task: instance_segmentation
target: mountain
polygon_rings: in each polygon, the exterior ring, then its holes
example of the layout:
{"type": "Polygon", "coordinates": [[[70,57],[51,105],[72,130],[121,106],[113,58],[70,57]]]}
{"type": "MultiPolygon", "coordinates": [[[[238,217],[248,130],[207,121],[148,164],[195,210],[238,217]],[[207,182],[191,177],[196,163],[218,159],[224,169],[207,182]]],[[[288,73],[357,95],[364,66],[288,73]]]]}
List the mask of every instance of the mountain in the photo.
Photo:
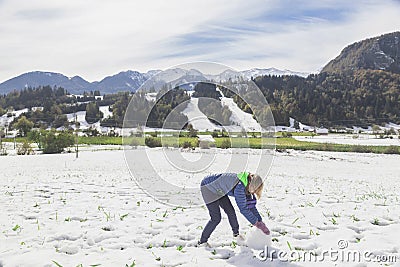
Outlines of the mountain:
{"type": "Polygon", "coordinates": [[[286,75],[293,76],[307,77],[310,73],[300,72],[296,72],[288,70],[280,70],[275,68],[261,69],[257,68],[253,68],[253,69],[241,71],[241,74],[247,78],[248,79],[254,78],[260,76],[269,75],[282,76],[286,75]]]}
{"type": "Polygon", "coordinates": [[[253,68],[253,69],[241,71],[237,72],[229,69],[217,75],[207,75],[208,78],[213,80],[216,81],[226,81],[230,79],[234,80],[238,78],[238,76],[240,76],[248,80],[249,80],[256,77],[268,75],[281,76],[286,75],[295,76],[306,77],[310,74],[308,73],[300,72],[296,72],[288,70],[281,70],[274,68],[261,69],[259,68],[253,68]]]}
{"type": "Polygon", "coordinates": [[[400,74],[400,32],[394,32],[357,42],[352,44],[343,49],[339,56],[332,60],[323,68],[321,72],[343,72],[363,69],[376,70],[382,70],[394,73],[400,74]]]}
{"type": "MultiPolygon", "coordinates": [[[[157,70],[151,70],[146,73],[142,73],[137,71],[123,71],[117,74],[106,77],[100,81],[96,81],[91,83],[78,76],[75,76],[71,78],[59,73],[35,71],[23,74],[8,80],[0,84],[0,93],[5,94],[15,90],[20,90],[29,87],[47,86],[46,85],[63,87],[71,93],[76,94],[80,94],[86,91],[93,91],[97,90],[104,94],[115,93],[121,91],[136,91],[143,83],[156,74],[161,73],[154,79],[152,84],[147,84],[148,88],[152,86],[156,87],[168,81],[174,84],[189,83],[193,81],[203,81],[210,79],[217,81],[225,81],[236,78],[239,74],[229,69],[218,75],[210,75],[204,74],[197,70],[193,69],[187,70],[178,68],[163,71],[157,70]]],[[[240,72],[238,73],[248,79],[259,76],[266,75],[295,75],[305,77],[307,73],[292,72],[287,70],[283,71],[273,68],[267,69],[253,69],[240,72]]]]}
{"type": "Polygon", "coordinates": [[[129,71],[124,71],[112,76],[108,76],[99,82],[93,82],[91,85],[91,90],[98,90],[102,93],[115,93],[121,91],[136,91],[147,79],[151,77],[150,75],[141,73],[136,71],[132,71],[128,70],[129,71]]]}
{"type": "Polygon", "coordinates": [[[90,87],[90,83],[78,76],[70,78],[59,73],[35,71],[22,74],[18,76],[8,80],[0,84],[0,93],[4,94],[8,93],[14,90],[20,90],[27,87],[37,87],[42,85],[59,86],[71,91],[72,92],[81,92],[87,88],[90,87]]]}

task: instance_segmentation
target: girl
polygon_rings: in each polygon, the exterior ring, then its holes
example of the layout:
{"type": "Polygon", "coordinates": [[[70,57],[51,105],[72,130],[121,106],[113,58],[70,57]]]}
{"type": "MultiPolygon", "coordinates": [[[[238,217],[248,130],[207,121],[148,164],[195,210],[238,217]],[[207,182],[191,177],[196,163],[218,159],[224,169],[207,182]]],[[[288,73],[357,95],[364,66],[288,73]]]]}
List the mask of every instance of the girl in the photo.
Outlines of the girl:
{"type": "Polygon", "coordinates": [[[270,231],[262,221],[261,217],[255,206],[256,206],[257,199],[260,199],[263,188],[263,182],[260,176],[255,174],[251,174],[247,172],[243,172],[238,174],[234,173],[225,173],[209,175],[204,178],[201,183],[201,192],[207,208],[209,212],[210,218],[203,231],[200,240],[198,241],[198,245],[207,244],[208,239],[221,220],[220,206],[228,216],[229,222],[233,232],[234,237],[239,237],[239,226],[235,211],[230,201],[228,196],[233,196],[239,209],[242,214],[250,223],[263,231],[267,235],[269,235],[270,231]]]}

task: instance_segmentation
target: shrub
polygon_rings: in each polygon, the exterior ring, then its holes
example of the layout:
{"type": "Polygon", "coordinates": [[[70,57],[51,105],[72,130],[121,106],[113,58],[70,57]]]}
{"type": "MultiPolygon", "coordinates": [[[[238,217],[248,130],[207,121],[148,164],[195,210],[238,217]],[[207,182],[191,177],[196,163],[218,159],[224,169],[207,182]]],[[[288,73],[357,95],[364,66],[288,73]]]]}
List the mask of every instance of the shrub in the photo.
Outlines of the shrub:
{"type": "Polygon", "coordinates": [[[4,146],[0,146],[0,156],[4,156],[8,155],[8,153],[5,147],[4,146]]]}
{"type": "Polygon", "coordinates": [[[28,155],[33,154],[33,150],[29,141],[25,140],[24,139],[23,143],[19,143],[17,146],[17,154],[20,155],[28,155]]]}
{"type": "Polygon", "coordinates": [[[147,146],[151,148],[156,147],[160,147],[162,146],[161,141],[159,138],[151,137],[146,137],[145,140],[146,147],[147,146]]]}
{"type": "Polygon", "coordinates": [[[192,143],[189,141],[184,141],[182,144],[182,148],[191,148],[192,147],[192,143]]]}
{"type": "Polygon", "coordinates": [[[292,133],[288,132],[282,132],[282,137],[287,138],[292,137],[292,133]]]}
{"type": "Polygon", "coordinates": [[[224,139],[221,143],[221,148],[225,149],[230,148],[231,148],[231,143],[229,139],[224,139]]]}
{"type": "Polygon", "coordinates": [[[383,153],[388,154],[400,154],[400,151],[398,146],[390,145],[392,146],[388,146],[387,149],[386,147],[383,153]]]}
{"type": "Polygon", "coordinates": [[[229,134],[228,133],[224,128],[221,132],[221,137],[229,137],[229,134]]]}
{"type": "Polygon", "coordinates": [[[214,130],[211,134],[212,137],[214,138],[218,138],[219,134],[217,130],[214,130]]]}
{"type": "Polygon", "coordinates": [[[64,151],[64,148],[72,146],[74,143],[74,137],[71,133],[67,132],[56,133],[55,131],[51,131],[49,132],[43,132],[40,138],[44,154],[47,154],[60,153],[64,151]]]}

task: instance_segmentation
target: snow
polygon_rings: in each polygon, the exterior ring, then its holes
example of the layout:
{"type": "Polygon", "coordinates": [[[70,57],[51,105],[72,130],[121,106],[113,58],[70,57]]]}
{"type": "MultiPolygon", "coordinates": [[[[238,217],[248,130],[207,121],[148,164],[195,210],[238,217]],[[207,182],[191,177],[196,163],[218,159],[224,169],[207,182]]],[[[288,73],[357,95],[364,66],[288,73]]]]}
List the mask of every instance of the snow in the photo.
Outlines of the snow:
{"type": "MultiPolygon", "coordinates": [[[[67,118],[69,122],[75,122],[75,115],[77,118],[77,122],[79,122],[79,129],[83,130],[92,127],[104,133],[108,132],[109,128],[110,129],[114,127],[101,127],[100,125],[100,121],[96,122],[97,123],[89,124],[86,120],[86,111],[78,111],[80,112],[66,114],[67,118]]],[[[112,116],[112,112],[109,111],[109,106],[100,106],[99,109],[103,114],[103,118],[107,118],[111,116],[112,116]]],[[[70,126],[75,129],[75,125],[70,126]]]]}
{"type": "Polygon", "coordinates": [[[232,113],[230,120],[237,126],[226,126],[225,128],[229,131],[241,131],[239,130],[244,129],[247,131],[261,131],[262,128],[258,122],[253,118],[252,114],[247,113],[243,111],[243,110],[239,108],[232,98],[228,98],[224,96],[222,92],[218,88],[217,91],[219,91],[222,96],[220,100],[223,106],[227,106],[232,113]]]}
{"type": "Polygon", "coordinates": [[[400,125],[393,123],[389,122],[391,123],[386,124],[385,127],[386,129],[390,130],[392,128],[395,130],[400,130],[400,125]]]}
{"type": "Polygon", "coordinates": [[[217,126],[210,121],[205,114],[201,112],[198,106],[198,98],[196,98],[192,97],[189,102],[187,106],[182,112],[182,114],[186,115],[188,117],[188,121],[191,125],[192,123],[193,128],[198,130],[201,131],[207,131],[205,130],[212,131],[216,129],[216,130],[220,130],[222,128],[217,126]]]}
{"type": "MultiPolygon", "coordinates": [[[[237,105],[232,98],[222,97],[221,100],[222,105],[227,106],[232,113],[230,120],[241,128],[243,128],[247,131],[261,131],[262,128],[258,122],[253,118],[252,114],[247,113],[240,109],[237,105]]],[[[234,127],[227,126],[226,128],[229,129],[234,127]]],[[[238,129],[234,129],[235,132],[238,129]]]]}
{"type": "Polygon", "coordinates": [[[109,106],[100,106],[99,109],[103,114],[103,118],[108,118],[112,116],[112,112],[109,111],[109,106]]]}
{"type": "Polygon", "coordinates": [[[19,110],[18,110],[5,113],[5,114],[0,117],[0,126],[3,127],[4,127],[11,124],[12,121],[16,118],[20,117],[23,113],[26,113],[30,110],[27,108],[19,110]],[[8,117],[8,113],[10,113],[13,115],[9,117],[8,117]]]}
{"type": "Polygon", "coordinates": [[[377,138],[373,135],[344,135],[342,134],[338,135],[330,134],[332,135],[318,136],[311,137],[309,136],[293,136],[296,140],[303,141],[323,143],[343,144],[356,145],[382,146],[388,146],[392,145],[396,146],[400,146],[400,139],[395,135],[393,139],[387,138],[385,139],[377,138]]]}
{"type": "MultiPolygon", "coordinates": [[[[142,191],[132,179],[125,164],[123,150],[105,151],[87,150],[80,153],[78,160],[71,154],[20,156],[6,156],[1,158],[0,200],[2,213],[0,220],[0,261],[2,266],[55,266],[54,261],[63,266],[91,265],[112,266],[128,266],[134,262],[139,266],[346,266],[375,266],[378,264],[364,260],[360,262],[332,261],[328,256],[322,261],[263,261],[259,259],[260,251],[243,246],[232,246],[233,237],[225,214],[222,221],[209,240],[212,248],[198,248],[194,246],[210,216],[203,207],[177,208],[159,203],[142,191]]],[[[261,198],[257,205],[264,221],[271,231],[272,246],[282,251],[299,253],[313,251],[320,255],[326,250],[338,248],[338,244],[347,244],[347,248],[338,251],[350,251],[370,252],[374,255],[396,256],[399,263],[400,249],[397,234],[400,230],[399,180],[398,169],[399,156],[349,153],[287,151],[277,154],[261,198]]],[[[178,170],[167,166],[163,159],[163,150],[151,149],[159,159],[159,172],[164,176],[188,179],[178,170]]],[[[236,209],[242,235],[249,238],[253,229],[236,209]]],[[[230,155],[226,150],[218,150],[222,161],[229,161],[230,155]]],[[[180,152],[190,156],[201,152],[197,150],[180,152]]],[[[252,158],[254,150],[242,150],[252,158]]],[[[199,176],[207,174],[207,170],[199,176]]]]}
{"type": "Polygon", "coordinates": [[[248,233],[246,241],[247,246],[253,249],[259,250],[263,250],[265,247],[266,246],[271,247],[272,245],[271,235],[265,235],[260,229],[253,227],[253,229],[248,233]]]}
{"type": "Polygon", "coordinates": [[[146,92],[145,97],[147,101],[155,102],[156,100],[157,92],[153,92],[149,93],[147,93],[146,92]]]}
{"type": "MultiPolygon", "coordinates": [[[[79,111],[75,113],[72,113],[66,114],[67,118],[69,122],[75,122],[75,118],[76,116],[76,121],[79,122],[79,129],[87,129],[91,126],[90,125],[86,120],[85,118],[86,116],[86,111],[79,111]]],[[[75,128],[75,125],[71,126],[74,128],[75,128]]]]}
{"type": "Polygon", "coordinates": [[[201,143],[201,141],[206,142],[215,142],[215,139],[210,135],[198,135],[198,139],[201,143]]]}

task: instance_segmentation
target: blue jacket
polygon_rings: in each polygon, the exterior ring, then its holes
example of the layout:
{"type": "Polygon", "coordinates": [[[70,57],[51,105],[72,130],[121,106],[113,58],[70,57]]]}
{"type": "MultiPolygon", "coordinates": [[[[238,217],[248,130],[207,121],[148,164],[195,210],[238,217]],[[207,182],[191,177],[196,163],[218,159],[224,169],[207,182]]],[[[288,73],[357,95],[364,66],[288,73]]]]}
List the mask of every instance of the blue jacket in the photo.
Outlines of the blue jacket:
{"type": "Polygon", "coordinates": [[[216,194],[222,197],[222,196],[226,195],[234,197],[237,205],[242,215],[253,225],[258,221],[263,221],[256,207],[249,208],[247,204],[248,199],[252,199],[254,196],[250,195],[246,195],[245,187],[243,183],[239,180],[236,173],[223,173],[221,174],[214,174],[207,176],[202,180],[201,185],[207,187],[207,189],[216,194]]]}

